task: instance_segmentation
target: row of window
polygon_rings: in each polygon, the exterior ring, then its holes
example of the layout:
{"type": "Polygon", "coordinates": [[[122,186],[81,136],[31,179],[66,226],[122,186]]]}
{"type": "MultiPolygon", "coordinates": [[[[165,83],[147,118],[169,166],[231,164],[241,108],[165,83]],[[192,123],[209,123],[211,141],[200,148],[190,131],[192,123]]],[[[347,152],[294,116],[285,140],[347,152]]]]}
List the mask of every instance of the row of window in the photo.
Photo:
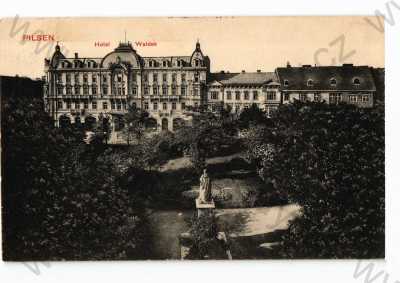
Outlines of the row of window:
{"type": "MultiPolygon", "coordinates": [[[[156,110],[155,111],[159,110],[159,103],[157,102],[153,102],[152,105],[152,110],[156,110]]],[[[161,109],[164,110],[169,110],[168,103],[164,102],[165,103],[160,103],[161,105],[161,109]]],[[[171,111],[172,110],[176,110],[177,108],[177,104],[176,102],[172,102],[170,106],[171,111]]],[[[149,102],[144,102],[144,108],[145,110],[149,110],[150,109],[150,105],[149,102]]],[[[184,110],[186,107],[185,103],[181,103],[181,110],[184,110]]],[[[197,101],[195,104],[196,108],[198,105],[197,101]]]]}
{"type": "MultiPolygon", "coordinates": [[[[369,102],[370,96],[368,95],[349,95],[349,101],[352,102],[369,102]]],[[[330,93],[329,96],[329,103],[338,103],[342,101],[343,97],[342,93],[330,93]]],[[[299,100],[305,102],[303,101],[308,101],[310,98],[310,96],[306,94],[299,94],[299,100]]],[[[314,94],[313,95],[313,101],[320,102],[321,100],[321,94],[317,93],[316,93],[314,94]]],[[[283,97],[283,101],[287,101],[290,99],[288,93],[285,93],[283,97]]]]}
{"type": "MultiPolygon", "coordinates": [[[[212,91],[211,94],[211,99],[216,100],[220,99],[219,98],[219,92],[217,91],[212,91]]],[[[246,100],[250,100],[250,92],[248,91],[244,91],[243,94],[243,99],[246,100]]],[[[241,93],[240,91],[236,91],[234,92],[235,96],[235,100],[241,100],[241,93]]],[[[227,91],[226,94],[226,99],[228,100],[232,100],[232,91],[227,91]]],[[[258,92],[259,91],[254,91],[252,92],[253,96],[253,100],[258,100],[259,97],[258,92]]],[[[273,92],[274,94],[276,93],[274,92],[273,92]]]]}
{"type": "Polygon", "coordinates": [[[89,61],[85,63],[79,60],[74,60],[73,64],[69,63],[71,62],[62,61],[61,63],[61,67],[64,68],[72,68],[72,66],[75,68],[86,68],[84,67],[93,68],[97,68],[99,64],[93,61],[89,61]]]}
{"type": "MultiPolygon", "coordinates": [[[[150,59],[147,64],[148,64],[149,67],[161,67],[159,66],[165,67],[169,67],[173,66],[173,63],[170,61],[164,60],[161,62],[160,62],[153,60],[150,59]]],[[[189,63],[183,60],[177,60],[176,62],[176,66],[179,67],[183,67],[189,65],[189,63]]],[[[198,59],[197,58],[194,62],[194,66],[199,67],[203,65],[202,61],[198,59]]]]}
{"type": "MultiPolygon", "coordinates": [[[[335,78],[331,78],[330,81],[330,85],[332,86],[336,86],[337,84],[337,80],[335,78]]],[[[314,86],[314,81],[312,79],[308,79],[307,82],[307,86],[311,87],[314,86]]],[[[354,78],[353,80],[353,84],[357,86],[361,83],[359,78],[354,78]]],[[[289,80],[285,79],[284,82],[284,86],[289,86],[289,80]]]]}
{"type": "MultiPolygon", "coordinates": [[[[65,109],[76,109],[89,109],[89,103],[88,101],[84,101],[83,103],[79,102],[75,102],[67,101],[65,103],[65,109]]],[[[127,109],[127,105],[126,101],[122,100],[115,100],[117,101],[112,100],[110,104],[112,110],[116,109],[120,110],[124,109],[125,110],[127,109]]],[[[98,105],[97,101],[93,101],[92,103],[91,101],[91,109],[95,110],[98,109],[98,105]]],[[[102,105],[102,109],[107,110],[109,106],[109,102],[103,102],[102,105]]],[[[64,103],[62,101],[58,101],[57,104],[58,109],[63,109],[63,107],[64,103]]]]}

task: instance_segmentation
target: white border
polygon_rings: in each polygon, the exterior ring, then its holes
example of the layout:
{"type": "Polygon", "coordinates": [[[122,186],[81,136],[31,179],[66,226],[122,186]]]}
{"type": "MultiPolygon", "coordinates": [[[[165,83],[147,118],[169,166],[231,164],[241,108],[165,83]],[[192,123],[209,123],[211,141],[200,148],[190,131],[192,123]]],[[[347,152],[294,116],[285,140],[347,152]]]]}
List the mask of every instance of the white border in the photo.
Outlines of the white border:
{"type": "MultiPolygon", "coordinates": [[[[357,261],[281,261],[195,262],[82,262],[50,263],[49,267],[42,264],[37,265],[40,274],[36,275],[26,266],[20,263],[0,263],[1,278],[3,282],[131,282],[285,282],[368,282],[364,274],[354,278],[357,261]]],[[[329,1],[290,1],[286,0],[274,1],[222,1],[210,0],[184,1],[180,0],[148,1],[119,0],[114,2],[98,1],[27,1],[13,0],[3,1],[0,11],[0,17],[12,17],[17,14],[22,17],[32,16],[43,17],[68,16],[195,16],[218,15],[372,15],[378,9],[387,15],[385,4],[390,1],[374,1],[370,0],[354,1],[343,0],[329,1]]],[[[386,261],[367,261],[374,264],[371,278],[382,270],[388,275],[388,283],[400,281],[400,252],[399,245],[400,233],[398,215],[400,215],[399,193],[400,177],[399,170],[400,136],[396,128],[400,121],[398,107],[400,103],[400,89],[398,84],[400,71],[400,10],[392,5],[394,25],[386,24],[386,112],[386,157],[386,194],[387,198],[386,209],[387,235],[386,261]]],[[[385,282],[382,273],[380,277],[371,282],[385,282]]],[[[400,7],[400,0],[389,0],[396,4],[400,7]]],[[[363,269],[368,263],[363,261],[359,267],[363,269]]]]}

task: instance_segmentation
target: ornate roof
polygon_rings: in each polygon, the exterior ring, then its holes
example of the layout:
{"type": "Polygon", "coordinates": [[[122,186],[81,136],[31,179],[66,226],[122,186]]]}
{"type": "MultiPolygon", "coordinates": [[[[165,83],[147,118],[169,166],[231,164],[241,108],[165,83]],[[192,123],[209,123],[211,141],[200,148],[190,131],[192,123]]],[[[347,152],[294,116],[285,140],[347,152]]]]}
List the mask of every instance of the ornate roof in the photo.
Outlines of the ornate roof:
{"type": "Polygon", "coordinates": [[[210,73],[210,79],[209,83],[218,82],[224,85],[262,85],[274,82],[277,83],[278,81],[276,76],[274,72],[267,72],[235,73],[225,73],[222,72],[218,73],[210,73]]]}

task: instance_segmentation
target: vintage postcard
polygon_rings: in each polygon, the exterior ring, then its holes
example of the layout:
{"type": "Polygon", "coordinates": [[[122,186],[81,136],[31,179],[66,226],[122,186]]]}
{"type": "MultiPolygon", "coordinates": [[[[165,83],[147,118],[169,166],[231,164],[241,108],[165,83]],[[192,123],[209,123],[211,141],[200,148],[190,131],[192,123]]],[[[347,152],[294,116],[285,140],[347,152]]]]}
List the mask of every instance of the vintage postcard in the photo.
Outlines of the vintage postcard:
{"type": "Polygon", "coordinates": [[[384,29],[379,17],[353,16],[250,17],[26,18],[17,16],[0,20],[2,243],[2,256],[5,261],[143,260],[152,259],[194,260],[295,259],[368,259],[385,257],[385,147],[384,114],[385,88],[384,29]]]}

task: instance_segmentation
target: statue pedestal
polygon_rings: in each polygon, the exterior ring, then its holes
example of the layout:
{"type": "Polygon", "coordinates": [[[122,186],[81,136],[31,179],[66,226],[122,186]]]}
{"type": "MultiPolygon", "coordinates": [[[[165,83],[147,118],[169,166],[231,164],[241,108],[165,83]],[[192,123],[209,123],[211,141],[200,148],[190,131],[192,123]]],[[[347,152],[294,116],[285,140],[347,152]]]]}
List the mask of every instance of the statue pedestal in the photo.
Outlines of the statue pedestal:
{"type": "Polygon", "coordinates": [[[213,199],[210,200],[212,201],[205,203],[201,202],[200,199],[197,198],[196,201],[196,206],[198,214],[198,217],[205,215],[209,215],[208,216],[212,215],[213,211],[215,208],[215,204],[213,199]]]}

